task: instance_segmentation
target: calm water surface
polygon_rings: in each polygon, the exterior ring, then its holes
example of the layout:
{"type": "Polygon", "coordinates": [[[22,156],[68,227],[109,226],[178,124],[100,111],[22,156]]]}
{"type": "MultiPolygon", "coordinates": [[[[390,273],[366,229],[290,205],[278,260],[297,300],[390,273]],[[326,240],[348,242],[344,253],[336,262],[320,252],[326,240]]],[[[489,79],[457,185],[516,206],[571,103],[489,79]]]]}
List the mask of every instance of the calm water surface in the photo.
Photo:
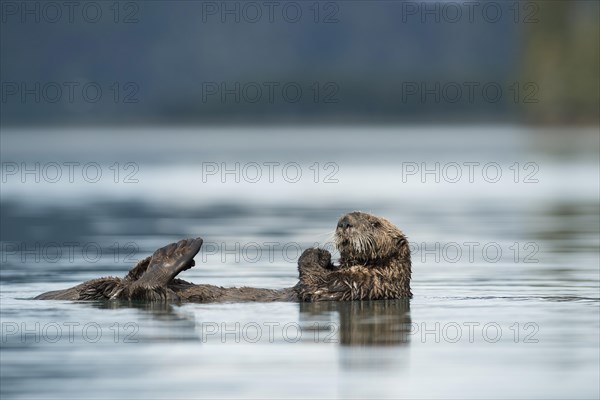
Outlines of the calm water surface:
{"type": "Polygon", "coordinates": [[[358,128],[353,130],[183,130],[146,132],[141,145],[137,131],[2,132],[2,162],[34,163],[96,162],[105,177],[94,184],[76,175],[73,183],[64,177],[53,183],[8,175],[2,185],[1,354],[1,398],[274,398],[279,397],[360,398],[599,398],[600,352],[599,217],[597,140],[580,133],[576,139],[552,142],[553,133],[525,132],[515,128],[427,129],[358,128]],[[194,268],[181,274],[187,280],[228,286],[241,285],[281,288],[295,284],[297,252],[314,245],[327,246],[339,215],[355,208],[385,216],[404,230],[413,245],[413,300],[309,304],[283,303],[174,305],[31,301],[40,292],[64,288],[101,275],[123,275],[138,260],[164,244],[189,236],[202,236],[206,241],[194,268]],[[266,162],[297,163],[303,176],[294,183],[295,175],[264,177],[253,184],[249,169],[266,162]],[[492,184],[492,175],[468,177],[464,162],[497,163],[503,178],[492,184]],[[235,170],[235,162],[241,162],[239,180],[211,172],[224,163],[235,170]],[[126,163],[134,162],[136,183],[122,183],[126,163]],[[434,168],[440,162],[440,177],[416,174],[409,168],[434,168]],[[452,162],[463,166],[463,178],[450,183],[452,162]],[[114,162],[121,173],[115,183],[114,162]]]}

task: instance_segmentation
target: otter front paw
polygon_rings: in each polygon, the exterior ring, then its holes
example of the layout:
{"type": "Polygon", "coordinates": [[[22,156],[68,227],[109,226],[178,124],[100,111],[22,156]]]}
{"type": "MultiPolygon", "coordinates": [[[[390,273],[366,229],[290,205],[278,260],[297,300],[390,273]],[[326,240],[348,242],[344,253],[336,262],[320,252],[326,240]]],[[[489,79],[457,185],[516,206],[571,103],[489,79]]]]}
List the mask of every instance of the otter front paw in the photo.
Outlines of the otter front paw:
{"type": "Polygon", "coordinates": [[[320,268],[325,269],[331,269],[331,254],[327,250],[316,248],[309,248],[303,252],[298,261],[298,268],[302,276],[303,271],[310,269],[320,268]]]}

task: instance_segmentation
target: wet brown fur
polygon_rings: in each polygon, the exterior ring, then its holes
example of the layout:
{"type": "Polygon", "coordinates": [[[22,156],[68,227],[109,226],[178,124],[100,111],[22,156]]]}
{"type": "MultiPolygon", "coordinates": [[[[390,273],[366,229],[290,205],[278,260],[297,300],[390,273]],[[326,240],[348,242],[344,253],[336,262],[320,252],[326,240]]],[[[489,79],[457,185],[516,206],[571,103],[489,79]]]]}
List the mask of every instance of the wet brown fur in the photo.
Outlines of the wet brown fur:
{"type": "Polygon", "coordinates": [[[295,287],[277,290],[244,287],[238,288],[227,288],[211,285],[198,285],[175,278],[178,273],[193,266],[193,258],[200,248],[202,242],[201,238],[184,240],[157,250],[154,254],[140,261],[124,278],[110,277],[95,279],[65,290],[49,292],[40,295],[35,299],[76,300],[104,300],[108,299],[205,303],[214,302],[263,301],[300,301],[304,302],[327,301],[393,299],[413,297],[410,290],[411,268],[410,252],[407,240],[403,233],[387,220],[367,213],[355,212],[344,215],[339,221],[334,240],[341,255],[338,266],[331,263],[331,254],[326,250],[314,248],[305,250],[298,260],[299,282],[295,287]]]}
{"type": "Polygon", "coordinates": [[[410,298],[412,294],[410,289],[411,269],[410,249],[405,235],[396,227],[386,219],[362,212],[353,212],[344,216],[339,220],[334,240],[341,255],[338,266],[332,265],[330,252],[320,249],[310,249],[304,252],[299,261],[300,282],[295,287],[301,301],[347,300],[368,300],[410,298]]]}

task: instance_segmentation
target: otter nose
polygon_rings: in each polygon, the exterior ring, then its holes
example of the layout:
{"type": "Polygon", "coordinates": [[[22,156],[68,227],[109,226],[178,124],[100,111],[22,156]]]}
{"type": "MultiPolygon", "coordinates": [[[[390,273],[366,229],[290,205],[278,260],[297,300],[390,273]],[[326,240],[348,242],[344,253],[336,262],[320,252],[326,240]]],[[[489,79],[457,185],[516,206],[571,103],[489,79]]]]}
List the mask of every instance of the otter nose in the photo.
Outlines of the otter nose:
{"type": "Polygon", "coordinates": [[[344,229],[352,227],[352,225],[348,217],[343,217],[338,223],[337,227],[343,229],[344,229]]]}

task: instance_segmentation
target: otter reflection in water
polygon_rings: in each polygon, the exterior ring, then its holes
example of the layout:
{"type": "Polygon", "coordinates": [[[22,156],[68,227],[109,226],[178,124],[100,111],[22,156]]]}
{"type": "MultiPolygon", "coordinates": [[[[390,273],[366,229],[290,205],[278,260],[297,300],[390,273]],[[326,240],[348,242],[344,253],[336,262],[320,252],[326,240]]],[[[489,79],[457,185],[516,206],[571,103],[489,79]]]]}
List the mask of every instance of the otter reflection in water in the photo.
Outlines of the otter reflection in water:
{"type": "Polygon", "coordinates": [[[326,302],[300,303],[300,322],[304,325],[316,324],[333,329],[330,336],[338,335],[337,339],[342,346],[391,346],[408,344],[411,332],[410,303],[408,299],[353,302],[326,302]],[[339,322],[334,321],[337,316],[339,322]]]}
{"type": "MultiPolygon", "coordinates": [[[[203,308],[182,309],[166,302],[97,301],[84,303],[91,307],[108,310],[127,309],[137,309],[160,324],[152,323],[150,327],[138,324],[147,324],[147,319],[143,318],[134,326],[147,334],[135,338],[143,341],[170,340],[199,340],[203,342],[215,341],[223,343],[229,341],[239,343],[240,338],[252,337],[252,326],[258,326],[258,336],[245,343],[271,343],[275,340],[284,340],[289,343],[297,341],[313,344],[318,343],[336,344],[347,347],[384,346],[405,346],[410,344],[410,338],[413,333],[411,323],[409,299],[397,299],[393,300],[328,302],[302,302],[298,304],[299,317],[297,323],[285,316],[283,320],[274,320],[272,316],[265,321],[262,316],[270,315],[269,311],[263,315],[265,308],[260,308],[260,314],[255,314],[258,309],[254,308],[241,310],[239,314],[227,314],[237,322],[236,315],[245,321],[248,315],[256,315],[249,323],[244,323],[242,329],[238,325],[221,320],[222,308],[211,309],[203,308]],[[203,331],[204,324],[215,326],[216,331],[203,331]],[[289,325],[294,325],[296,329],[282,330],[289,325]],[[248,326],[250,333],[243,333],[248,326]],[[283,329],[276,332],[277,327],[283,329]],[[194,315],[198,313],[199,319],[194,315]]],[[[278,305],[273,304],[273,311],[279,310],[278,305]]]]}
{"type": "Polygon", "coordinates": [[[298,301],[305,302],[351,300],[374,300],[408,298],[412,296],[410,289],[411,263],[408,241],[402,232],[387,220],[363,212],[353,212],[343,216],[338,222],[335,234],[335,242],[341,257],[337,266],[331,262],[331,254],[326,250],[315,248],[306,249],[298,260],[299,281],[294,287],[278,290],[243,287],[239,288],[227,288],[202,284],[198,285],[175,278],[179,273],[194,266],[194,257],[200,249],[203,242],[201,238],[182,240],[159,249],[152,255],[141,261],[123,278],[107,277],[92,280],[68,289],[49,292],[39,295],[35,299],[76,300],[128,300],[207,303],[213,302],[264,301],[298,301]]]}

